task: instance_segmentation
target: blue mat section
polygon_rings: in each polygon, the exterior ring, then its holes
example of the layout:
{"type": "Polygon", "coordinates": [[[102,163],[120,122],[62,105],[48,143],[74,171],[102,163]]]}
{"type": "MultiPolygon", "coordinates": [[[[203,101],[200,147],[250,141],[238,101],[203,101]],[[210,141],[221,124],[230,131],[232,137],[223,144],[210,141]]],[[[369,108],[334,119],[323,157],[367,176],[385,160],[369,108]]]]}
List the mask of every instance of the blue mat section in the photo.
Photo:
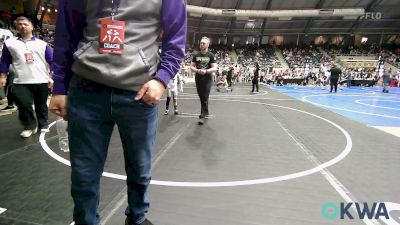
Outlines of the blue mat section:
{"type": "Polygon", "coordinates": [[[389,93],[382,93],[382,87],[362,87],[342,88],[338,89],[338,93],[329,93],[329,87],[314,87],[292,86],[282,86],[278,87],[274,86],[268,86],[273,90],[280,92],[300,100],[305,101],[324,108],[370,126],[381,126],[400,127],[400,88],[390,88],[389,93]]]}

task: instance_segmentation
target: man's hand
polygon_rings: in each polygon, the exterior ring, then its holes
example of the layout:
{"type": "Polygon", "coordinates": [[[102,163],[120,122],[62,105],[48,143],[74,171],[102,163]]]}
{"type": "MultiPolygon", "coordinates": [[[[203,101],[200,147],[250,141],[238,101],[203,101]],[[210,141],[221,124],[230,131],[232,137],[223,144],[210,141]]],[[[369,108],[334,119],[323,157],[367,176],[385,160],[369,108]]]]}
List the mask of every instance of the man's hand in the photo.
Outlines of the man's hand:
{"type": "Polygon", "coordinates": [[[207,74],[207,70],[205,69],[200,69],[202,70],[198,70],[198,74],[204,75],[207,74]]]}
{"type": "Polygon", "coordinates": [[[8,79],[4,76],[1,76],[0,79],[0,87],[5,87],[7,80],[8,79]]]}
{"type": "Polygon", "coordinates": [[[65,120],[67,120],[67,95],[53,95],[51,98],[49,106],[49,110],[56,115],[61,117],[65,120]]]}
{"type": "Polygon", "coordinates": [[[153,105],[157,103],[159,103],[158,102],[162,96],[165,90],[165,88],[161,81],[154,79],[152,79],[143,85],[141,89],[138,92],[134,99],[137,101],[138,100],[142,99],[146,104],[153,105]]]}
{"type": "Polygon", "coordinates": [[[54,80],[51,78],[49,78],[48,84],[48,88],[51,90],[53,90],[53,88],[54,80]]]}

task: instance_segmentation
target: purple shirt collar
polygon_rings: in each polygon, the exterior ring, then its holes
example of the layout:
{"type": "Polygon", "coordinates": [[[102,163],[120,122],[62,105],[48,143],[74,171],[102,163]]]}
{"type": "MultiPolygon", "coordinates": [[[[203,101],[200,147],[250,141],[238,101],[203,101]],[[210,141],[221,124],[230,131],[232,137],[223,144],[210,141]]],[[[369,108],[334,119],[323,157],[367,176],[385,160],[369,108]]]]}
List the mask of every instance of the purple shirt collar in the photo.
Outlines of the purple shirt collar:
{"type": "MultiPolygon", "coordinates": [[[[34,41],[35,40],[38,38],[34,35],[33,34],[30,40],[34,41]]],[[[20,35],[16,36],[18,37],[18,40],[23,40],[20,35]]]]}

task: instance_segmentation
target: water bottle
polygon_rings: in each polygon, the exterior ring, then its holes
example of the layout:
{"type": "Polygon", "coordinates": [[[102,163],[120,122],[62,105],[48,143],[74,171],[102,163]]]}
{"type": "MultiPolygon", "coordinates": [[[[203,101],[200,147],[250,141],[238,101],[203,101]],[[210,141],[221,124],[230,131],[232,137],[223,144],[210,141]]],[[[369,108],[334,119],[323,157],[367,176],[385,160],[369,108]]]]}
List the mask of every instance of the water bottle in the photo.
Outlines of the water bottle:
{"type": "Polygon", "coordinates": [[[67,133],[68,122],[63,119],[64,118],[59,117],[57,120],[56,125],[59,141],[59,146],[61,151],[65,152],[69,152],[68,131],[67,133]]]}

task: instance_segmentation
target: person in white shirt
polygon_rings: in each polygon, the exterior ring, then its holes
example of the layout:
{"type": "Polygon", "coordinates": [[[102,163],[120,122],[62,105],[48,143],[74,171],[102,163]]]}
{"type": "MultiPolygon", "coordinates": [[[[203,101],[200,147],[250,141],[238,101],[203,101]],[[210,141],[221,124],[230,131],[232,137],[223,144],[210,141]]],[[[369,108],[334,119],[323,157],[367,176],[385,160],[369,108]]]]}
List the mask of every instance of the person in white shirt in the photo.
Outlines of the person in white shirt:
{"type": "Polygon", "coordinates": [[[164,115],[168,115],[169,111],[169,106],[171,98],[173,99],[174,109],[174,113],[175,115],[179,114],[177,101],[178,91],[178,85],[179,87],[180,92],[183,92],[183,80],[178,71],[178,74],[172,79],[170,81],[167,86],[167,92],[166,109],[164,113],[164,115]]]}
{"type": "Polygon", "coordinates": [[[11,69],[15,72],[15,77],[13,83],[12,93],[15,98],[14,99],[19,111],[19,119],[24,128],[20,136],[26,138],[34,134],[39,130],[42,132],[49,132],[48,121],[48,113],[47,100],[49,93],[49,88],[52,88],[53,81],[50,77],[50,66],[53,60],[53,50],[47,43],[37,38],[33,34],[33,24],[29,18],[21,16],[16,19],[15,24],[18,31],[18,37],[7,39],[4,44],[0,64],[0,87],[4,87],[7,81],[7,74],[11,69]],[[34,103],[35,108],[31,107],[34,103]]]}

